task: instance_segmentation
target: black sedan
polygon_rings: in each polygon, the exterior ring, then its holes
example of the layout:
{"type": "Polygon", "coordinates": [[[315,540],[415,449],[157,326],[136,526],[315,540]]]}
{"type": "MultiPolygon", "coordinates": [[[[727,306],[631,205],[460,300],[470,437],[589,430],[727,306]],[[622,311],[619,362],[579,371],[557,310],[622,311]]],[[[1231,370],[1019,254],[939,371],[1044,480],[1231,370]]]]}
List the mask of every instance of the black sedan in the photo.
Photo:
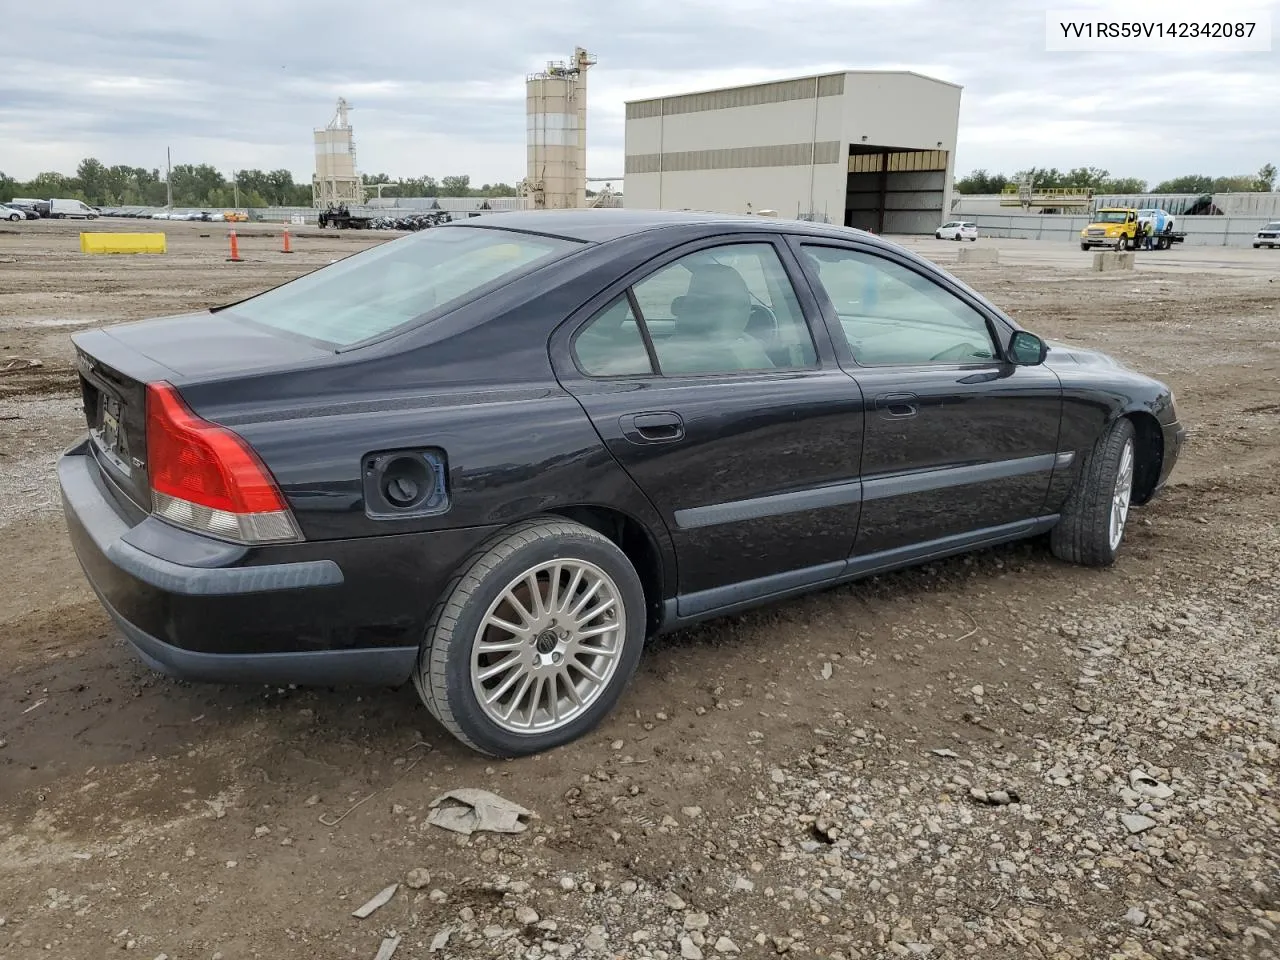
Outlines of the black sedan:
{"type": "Polygon", "coordinates": [[[1131,505],[1147,502],[1167,480],[1184,439],[1169,388],[1096,353],[1042,341],[970,288],[909,251],[859,230],[769,219],[608,209],[492,214],[383,243],[244,301],[196,314],[110,327],[74,337],[89,433],[60,458],[59,476],[70,535],[87,577],[111,616],[148,665],[181,678],[219,681],[400,684],[411,678],[434,717],[474,750],[512,757],[564,744],[593,728],[618,700],[649,637],[717,615],[955,553],[1046,533],[1058,558],[1100,567],[1116,560],[1131,505]]]}

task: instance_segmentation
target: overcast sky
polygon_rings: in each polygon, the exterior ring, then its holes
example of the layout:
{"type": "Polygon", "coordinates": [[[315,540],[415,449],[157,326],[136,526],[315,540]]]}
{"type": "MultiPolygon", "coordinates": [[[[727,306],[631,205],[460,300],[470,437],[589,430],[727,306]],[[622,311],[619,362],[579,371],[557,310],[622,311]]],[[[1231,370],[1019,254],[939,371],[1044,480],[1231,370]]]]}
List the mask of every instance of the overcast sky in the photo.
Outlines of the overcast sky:
{"type": "MultiPolygon", "coordinates": [[[[175,162],[210,162],[222,169],[288,167],[305,183],[313,170],[311,130],[328,122],[339,94],[351,101],[360,170],[397,176],[470,174],[474,183],[518,180],[525,172],[524,76],[582,45],[600,60],[589,74],[589,174],[602,177],[622,173],[624,100],[844,68],[907,68],[964,85],[956,172],[980,168],[1008,173],[1027,166],[1097,166],[1154,181],[1182,173],[1240,174],[1280,160],[1280,41],[1270,53],[1075,54],[1045,52],[1045,11],[1095,0],[658,0],[475,0],[469,3],[434,0],[140,0],[106,3],[83,0],[7,1],[0,53],[0,171],[25,179],[45,169],[71,173],[81,157],[163,169],[167,145],[175,162]]],[[[1257,0],[1280,25],[1277,2],[1257,0]]],[[[1222,2],[1203,2],[1199,9],[1222,11],[1222,2]]]]}

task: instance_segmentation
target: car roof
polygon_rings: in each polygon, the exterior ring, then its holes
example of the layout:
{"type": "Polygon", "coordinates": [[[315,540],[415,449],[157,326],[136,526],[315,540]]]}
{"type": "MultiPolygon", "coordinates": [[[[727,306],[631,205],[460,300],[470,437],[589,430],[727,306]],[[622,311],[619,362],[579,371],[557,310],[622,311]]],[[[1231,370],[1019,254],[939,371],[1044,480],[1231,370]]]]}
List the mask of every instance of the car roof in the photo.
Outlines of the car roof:
{"type": "Polygon", "coordinates": [[[781,218],[726,214],[687,210],[669,211],[617,208],[592,208],[586,209],[508,211],[459,220],[443,225],[442,229],[495,228],[546,234],[592,243],[601,243],[644,232],[700,225],[710,228],[725,226],[740,228],[744,231],[779,232],[846,238],[853,236],[874,240],[874,235],[854,228],[781,218]]]}

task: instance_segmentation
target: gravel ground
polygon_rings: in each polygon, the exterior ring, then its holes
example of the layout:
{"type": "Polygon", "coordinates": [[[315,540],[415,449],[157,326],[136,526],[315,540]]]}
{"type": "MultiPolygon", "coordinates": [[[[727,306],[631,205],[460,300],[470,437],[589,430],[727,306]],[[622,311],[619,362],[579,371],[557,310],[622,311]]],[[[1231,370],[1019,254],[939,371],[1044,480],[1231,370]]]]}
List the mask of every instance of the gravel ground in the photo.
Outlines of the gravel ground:
{"type": "MultiPolygon", "coordinates": [[[[992,958],[1276,958],[1280,948],[1280,258],[1263,251],[1180,251],[1142,256],[1133,276],[1093,277],[1086,256],[1041,243],[996,242],[1004,264],[956,271],[1038,333],[1099,347],[1170,382],[1193,437],[1169,489],[1134,515],[1120,563],[1102,572],[1057,563],[1040,540],[981,552],[713,622],[656,643],[613,717],[583,741],[538,757],[499,763],[475,758],[434,725],[411,691],[194,686],[150,674],[112,633],[65,543],[51,467],[58,450],[81,430],[66,334],[108,316],[130,319],[229,300],[386,237],[297,234],[295,259],[276,254],[266,232],[241,246],[260,263],[226,265],[219,230],[173,223],[169,260],[86,260],[75,253],[75,228],[39,224],[42,230],[0,235],[0,278],[23,292],[0,302],[0,356],[37,356],[44,366],[1,381],[0,462],[0,862],[0,958],[331,958],[491,958],[973,957],[992,958]],[[456,835],[429,823],[434,798],[459,786],[488,789],[534,812],[520,833],[456,835]],[[352,913],[391,884],[391,898],[363,920],[352,913]]],[[[955,245],[923,240],[910,245],[950,266],[955,245]]]]}

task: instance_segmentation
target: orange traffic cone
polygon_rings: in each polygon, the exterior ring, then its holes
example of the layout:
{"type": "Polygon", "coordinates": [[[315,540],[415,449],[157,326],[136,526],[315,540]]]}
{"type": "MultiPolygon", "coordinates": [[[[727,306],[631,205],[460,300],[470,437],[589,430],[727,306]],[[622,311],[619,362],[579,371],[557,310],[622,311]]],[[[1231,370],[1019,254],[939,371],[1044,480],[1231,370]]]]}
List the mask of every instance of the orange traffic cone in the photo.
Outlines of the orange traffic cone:
{"type": "Polygon", "coordinates": [[[282,252],[288,254],[292,253],[290,233],[287,227],[285,227],[283,233],[283,239],[282,252]]]}
{"type": "Polygon", "coordinates": [[[230,256],[226,259],[230,262],[243,262],[239,254],[238,245],[237,233],[234,229],[229,232],[230,246],[230,256]]]}

